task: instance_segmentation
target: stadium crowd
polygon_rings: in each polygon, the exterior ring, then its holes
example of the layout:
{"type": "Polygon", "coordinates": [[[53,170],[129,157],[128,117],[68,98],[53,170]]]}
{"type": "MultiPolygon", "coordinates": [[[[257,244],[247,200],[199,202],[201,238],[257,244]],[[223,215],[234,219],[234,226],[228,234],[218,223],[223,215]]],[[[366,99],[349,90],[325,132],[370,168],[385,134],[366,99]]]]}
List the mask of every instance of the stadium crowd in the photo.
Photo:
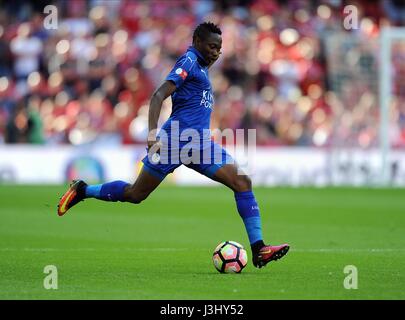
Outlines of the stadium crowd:
{"type": "MultiPolygon", "coordinates": [[[[36,1],[14,0],[0,4],[0,143],[73,144],[99,143],[122,144],[145,143],[147,132],[148,101],[153,91],[162,81],[176,60],[190,44],[194,27],[202,21],[209,20],[219,24],[223,33],[223,55],[210,71],[215,97],[212,128],[256,128],[259,145],[325,146],[342,143],[367,147],[375,145],[378,137],[378,83],[377,74],[378,46],[376,42],[382,25],[402,26],[405,22],[405,5],[400,1],[350,1],[358,10],[358,25],[347,31],[343,26],[345,0],[295,1],[257,0],[221,1],[173,0],[169,1],[97,0],[72,0],[36,1]],[[44,7],[53,3],[58,9],[57,29],[46,29],[44,7]],[[349,42],[353,37],[361,42],[349,42]]],[[[397,146],[405,146],[405,41],[394,45],[393,55],[396,99],[391,104],[391,142],[397,146]]],[[[170,115],[171,106],[168,98],[164,105],[161,122],[170,115]]]]}

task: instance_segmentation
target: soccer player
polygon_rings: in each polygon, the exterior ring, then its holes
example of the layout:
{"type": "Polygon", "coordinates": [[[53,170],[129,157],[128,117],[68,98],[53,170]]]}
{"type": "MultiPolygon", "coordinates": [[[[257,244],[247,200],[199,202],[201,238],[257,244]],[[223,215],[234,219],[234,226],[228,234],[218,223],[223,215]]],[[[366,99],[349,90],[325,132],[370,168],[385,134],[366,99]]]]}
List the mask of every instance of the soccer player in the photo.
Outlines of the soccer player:
{"type": "Polygon", "coordinates": [[[142,161],[144,165],[134,185],[123,181],[115,181],[97,185],[88,185],[82,180],[73,181],[70,187],[60,200],[58,207],[58,215],[62,216],[71,208],[84,199],[91,198],[107,201],[118,201],[138,204],[144,200],[154,191],[167,175],[183,164],[196,171],[228,187],[233,191],[238,211],[245,225],[252,251],[252,258],[254,266],[260,268],[264,266],[269,262],[283,257],[289,250],[289,244],[275,245],[267,245],[263,242],[261,222],[259,208],[252,190],[252,184],[250,178],[245,174],[241,174],[237,165],[226,151],[219,145],[212,141],[209,132],[210,119],[213,103],[213,95],[208,70],[211,65],[220,57],[222,44],[221,31],[218,26],[210,22],[204,22],[197,26],[193,34],[193,41],[187,52],[178,59],[175,65],[161,86],[153,93],[150,103],[148,123],[149,127],[148,146],[148,153],[142,161]],[[157,125],[163,101],[170,96],[172,100],[172,113],[157,135],[157,125]],[[181,136],[176,139],[176,134],[181,136]]]}

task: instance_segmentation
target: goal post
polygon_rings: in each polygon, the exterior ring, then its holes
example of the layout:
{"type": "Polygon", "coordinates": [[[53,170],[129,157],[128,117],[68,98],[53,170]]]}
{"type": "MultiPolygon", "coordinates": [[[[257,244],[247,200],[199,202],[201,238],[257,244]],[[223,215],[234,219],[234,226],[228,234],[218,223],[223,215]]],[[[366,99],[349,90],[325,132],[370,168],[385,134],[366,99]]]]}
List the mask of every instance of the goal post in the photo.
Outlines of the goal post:
{"type": "Polygon", "coordinates": [[[405,41],[405,27],[383,27],[380,34],[380,42],[379,59],[380,63],[379,72],[379,98],[380,110],[379,133],[381,160],[381,171],[380,186],[388,186],[390,183],[390,175],[391,167],[390,163],[391,145],[389,132],[390,130],[390,121],[389,117],[391,104],[393,95],[393,82],[392,49],[393,42],[396,40],[401,41],[405,41]]]}
{"type": "Polygon", "coordinates": [[[330,174],[330,184],[335,185],[379,186],[389,186],[404,185],[405,172],[403,162],[405,154],[405,27],[383,27],[378,36],[368,36],[361,32],[332,32],[323,37],[327,67],[328,90],[326,100],[331,107],[333,118],[330,142],[328,152],[328,159],[330,174]]]}

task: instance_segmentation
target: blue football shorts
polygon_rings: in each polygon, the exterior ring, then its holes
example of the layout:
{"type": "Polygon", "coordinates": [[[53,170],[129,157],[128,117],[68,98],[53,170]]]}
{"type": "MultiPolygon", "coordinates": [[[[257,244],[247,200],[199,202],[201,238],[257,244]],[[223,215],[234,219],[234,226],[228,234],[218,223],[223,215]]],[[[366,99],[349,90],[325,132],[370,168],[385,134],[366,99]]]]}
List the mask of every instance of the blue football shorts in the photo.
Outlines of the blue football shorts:
{"type": "Polygon", "coordinates": [[[180,148],[177,146],[175,149],[162,147],[160,153],[158,162],[154,157],[145,156],[142,161],[144,165],[144,170],[145,170],[152,175],[162,180],[180,166],[184,165],[212,179],[217,170],[227,164],[234,164],[234,160],[226,151],[222,146],[212,141],[204,143],[199,146],[193,146],[193,148],[180,148]]]}

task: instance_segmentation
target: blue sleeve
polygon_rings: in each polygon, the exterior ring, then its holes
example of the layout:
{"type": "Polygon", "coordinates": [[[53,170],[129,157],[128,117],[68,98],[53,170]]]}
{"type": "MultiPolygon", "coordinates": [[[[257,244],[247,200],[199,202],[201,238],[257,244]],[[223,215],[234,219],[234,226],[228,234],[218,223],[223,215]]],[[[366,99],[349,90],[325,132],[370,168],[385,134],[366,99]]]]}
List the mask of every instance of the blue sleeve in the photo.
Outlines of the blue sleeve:
{"type": "Polygon", "coordinates": [[[176,86],[176,88],[179,88],[190,75],[193,68],[197,59],[196,56],[189,52],[188,53],[179,58],[169,74],[166,78],[165,80],[170,80],[174,82],[176,86]]]}

